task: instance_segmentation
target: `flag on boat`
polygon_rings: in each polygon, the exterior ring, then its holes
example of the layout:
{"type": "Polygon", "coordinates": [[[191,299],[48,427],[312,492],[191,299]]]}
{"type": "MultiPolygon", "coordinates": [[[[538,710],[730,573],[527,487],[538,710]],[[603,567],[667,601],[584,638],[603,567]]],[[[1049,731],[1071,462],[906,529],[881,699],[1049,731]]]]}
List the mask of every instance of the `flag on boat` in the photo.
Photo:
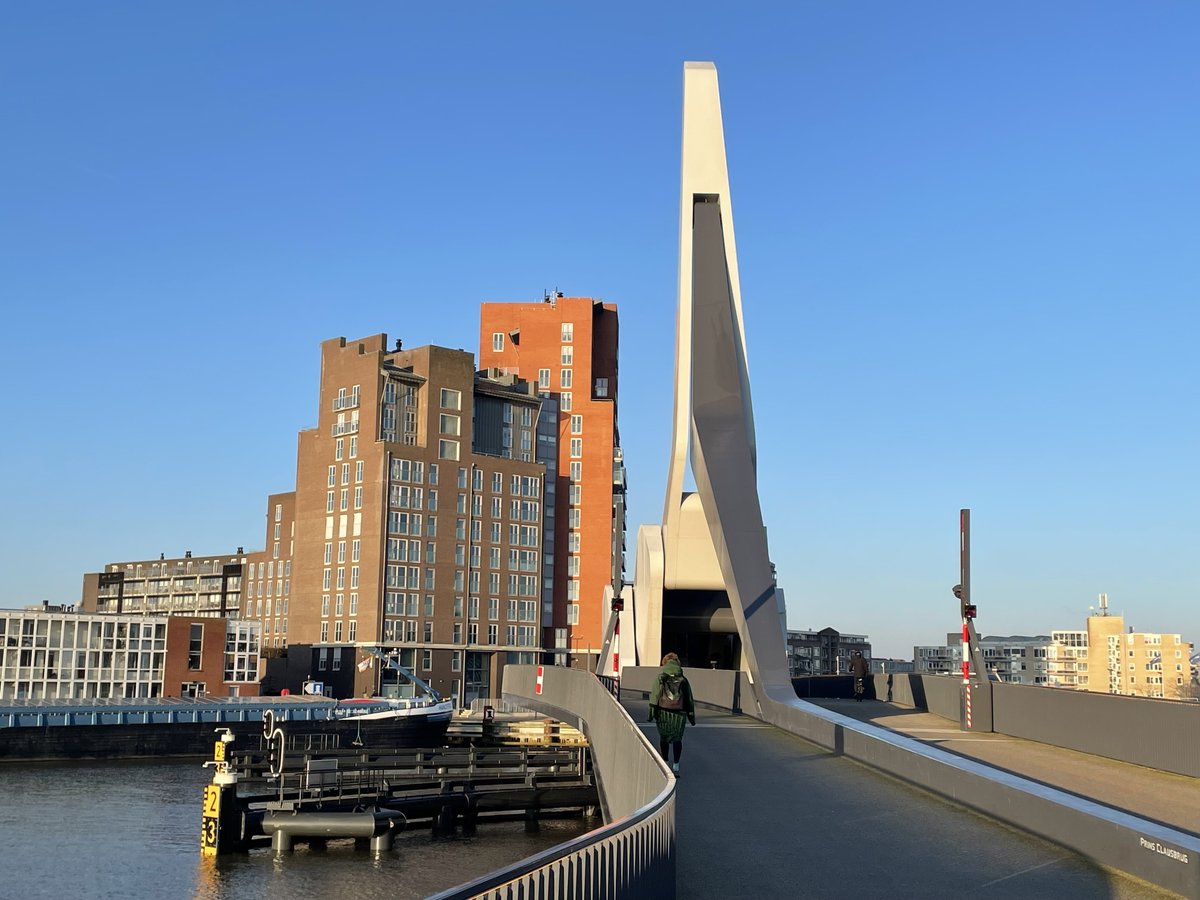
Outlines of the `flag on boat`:
{"type": "Polygon", "coordinates": [[[372,666],[373,661],[373,657],[367,657],[358,663],[357,667],[359,671],[364,672],[372,666]]]}

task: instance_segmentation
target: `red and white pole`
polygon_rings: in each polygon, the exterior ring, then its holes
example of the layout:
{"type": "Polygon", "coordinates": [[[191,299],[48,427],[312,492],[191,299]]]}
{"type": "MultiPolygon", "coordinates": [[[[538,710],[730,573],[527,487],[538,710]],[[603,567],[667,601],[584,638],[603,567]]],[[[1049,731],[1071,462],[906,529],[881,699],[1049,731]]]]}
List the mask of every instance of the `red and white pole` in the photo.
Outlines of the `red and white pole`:
{"type": "Polygon", "coordinates": [[[968,623],[964,620],[962,635],[963,635],[963,683],[965,687],[965,722],[967,730],[972,727],[972,710],[971,685],[969,675],[969,638],[968,623]]]}
{"type": "Polygon", "coordinates": [[[970,656],[969,635],[969,626],[965,619],[962,626],[962,676],[964,684],[969,684],[969,660],[970,656]]]}
{"type": "Polygon", "coordinates": [[[620,673],[619,662],[620,630],[619,617],[619,613],[614,613],[617,618],[614,626],[614,630],[612,654],[612,673],[614,677],[619,677],[620,673]]]}

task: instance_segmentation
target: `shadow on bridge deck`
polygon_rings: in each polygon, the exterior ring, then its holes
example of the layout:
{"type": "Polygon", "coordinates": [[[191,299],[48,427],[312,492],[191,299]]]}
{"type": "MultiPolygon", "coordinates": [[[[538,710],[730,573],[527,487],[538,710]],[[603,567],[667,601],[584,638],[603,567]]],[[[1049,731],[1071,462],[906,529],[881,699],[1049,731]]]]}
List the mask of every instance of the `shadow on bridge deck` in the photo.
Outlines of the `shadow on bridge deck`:
{"type": "MultiPolygon", "coordinates": [[[[988,898],[1160,898],[1174,895],[1100,868],[1079,855],[1044,840],[1028,836],[749,717],[700,708],[697,727],[687,729],[676,807],[679,898],[922,898],[959,895],[988,898]]],[[[636,722],[645,722],[647,709],[641,694],[628,693],[624,702],[636,722]]],[[[652,724],[647,724],[649,737],[656,742],[652,724]]]]}

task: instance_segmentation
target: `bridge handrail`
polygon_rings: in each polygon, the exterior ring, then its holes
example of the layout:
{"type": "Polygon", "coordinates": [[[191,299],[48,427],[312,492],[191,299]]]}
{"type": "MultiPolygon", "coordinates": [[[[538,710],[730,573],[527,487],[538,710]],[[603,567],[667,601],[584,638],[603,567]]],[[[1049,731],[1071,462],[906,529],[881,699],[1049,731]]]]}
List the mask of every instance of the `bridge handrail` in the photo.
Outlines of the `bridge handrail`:
{"type": "Polygon", "coordinates": [[[507,666],[504,675],[504,697],[578,727],[588,737],[607,825],[475,880],[433,896],[437,900],[462,900],[473,897],[504,897],[549,898],[569,895],[602,898],[637,896],[674,897],[675,891],[675,779],[663,759],[613,695],[589,672],[561,667],[507,666]]]}

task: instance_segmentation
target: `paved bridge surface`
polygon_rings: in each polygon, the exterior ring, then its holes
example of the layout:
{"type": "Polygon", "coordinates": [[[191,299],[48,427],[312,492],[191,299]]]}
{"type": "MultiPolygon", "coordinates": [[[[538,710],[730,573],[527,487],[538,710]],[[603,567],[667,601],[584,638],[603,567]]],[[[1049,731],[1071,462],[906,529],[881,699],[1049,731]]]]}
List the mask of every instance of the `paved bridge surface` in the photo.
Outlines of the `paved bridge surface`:
{"type": "Polygon", "coordinates": [[[810,702],[858,720],[881,726],[956,754],[979,761],[1104,804],[1200,836],[1200,779],[1175,774],[997,733],[963,733],[954,722],[929,713],[884,702],[867,700],[860,703],[847,699],[815,699],[810,702]]]}
{"type": "MultiPolygon", "coordinates": [[[[678,896],[682,898],[890,898],[970,897],[975,898],[1160,898],[1176,896],[1101,867],[1074,852],[1017,831],[746,716],[701,708],[697,714],[698,727],[687,729],[676,803],[678,896]]],[[[646,722],[648,708],[640,692],[626,691],[622,700],[636,722],[646,722]]],[[[647,736],[658,743],[653,724],[645,723],[647,736]]],[[[878,713],[899,708],[875,701],[878,713]]]]}

